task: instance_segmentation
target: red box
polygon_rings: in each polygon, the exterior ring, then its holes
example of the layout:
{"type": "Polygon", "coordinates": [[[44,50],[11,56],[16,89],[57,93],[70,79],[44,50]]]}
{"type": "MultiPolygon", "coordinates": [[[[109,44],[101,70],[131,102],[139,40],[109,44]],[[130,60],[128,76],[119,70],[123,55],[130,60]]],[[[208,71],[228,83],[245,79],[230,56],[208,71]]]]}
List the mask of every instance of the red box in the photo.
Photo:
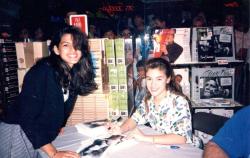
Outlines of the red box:
{"type": "Polygon", "coordinates": [[[79,15],[71,15],[70,18],[70,25],[76,26],[77,27],[81,29],[82,31],[82,32],[86,33],[87,36],[88,34],[88,28],[87,15],[81,14],[79,15]]]}

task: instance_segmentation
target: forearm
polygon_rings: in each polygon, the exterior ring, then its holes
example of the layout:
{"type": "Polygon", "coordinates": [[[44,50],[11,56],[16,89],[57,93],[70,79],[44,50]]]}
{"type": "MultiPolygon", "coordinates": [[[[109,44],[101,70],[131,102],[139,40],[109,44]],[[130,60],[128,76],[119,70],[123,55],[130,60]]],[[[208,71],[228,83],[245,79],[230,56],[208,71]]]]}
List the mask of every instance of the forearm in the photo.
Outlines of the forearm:
{"type": "Polygon", "coordinates": [[[206,146],[203,154],[203,158],[219,158],[217,157],[222,158],[228,158],[227,154],[215,143],[210,141],[211,142],[208,142],[206,146]]]}
{"type": "Polygon", "coordinates": [[[57,152],[56,148],[51,144],[49,144],[51,143],[47,144],[41,147],[40,149],[46,153],[49,157],[49,158],[53,158],[57,152]]]}
{"type": "Polygon", "coordinates": [[[137,124],[136,123],[133,119],[129,118],[120,126],[121,132],[121,133],[125,133],[126,132],[134,129],[135,128],[137,124]]]}
{"type": "Polygon", "coordinates": [[[178,135],[174,134],[167,134],[163,135],[145,135],[144,140],[146,142],[151,142],[157,144],[185,144],[186,142],[186,138],[183,136],[178,135]]]}

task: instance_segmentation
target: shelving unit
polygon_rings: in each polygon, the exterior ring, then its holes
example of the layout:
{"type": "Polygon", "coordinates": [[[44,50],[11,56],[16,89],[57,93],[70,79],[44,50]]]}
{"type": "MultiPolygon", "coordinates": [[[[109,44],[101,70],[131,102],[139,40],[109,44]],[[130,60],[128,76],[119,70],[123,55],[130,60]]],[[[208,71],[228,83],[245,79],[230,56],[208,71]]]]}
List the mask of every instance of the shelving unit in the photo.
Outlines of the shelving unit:
{"type": "MultiPolygon", "coordinates": [[[[196,81],[192,81],[192,68],[210,68],[214,69],[223,68],[234,68],[238,66],[243,66],[245,61],[241,60],[234,60],[236,61],[231,61],[227,62],[227,61],[206,62],[190,62],[179,64],[172,64],[173,68],[188,68],[189,70],[189,75],[190,91],[191,97],[190,95],[191,105],[191,110],[193,114],[199,112],[203,112],[210,113],[223,116],[226,117],[230,117],[237,111],[244,106],[233,99],[225,99],[225,100],[223,98],[217,99],[210,99],[205,101],[201,99],[202,100],[193,100],[192,97],[192,89],[193,91],[192,84],[196,81]],[[221,102],[221,103],[216,103],[216,101],[221,102]],[[224,102],[220,101],[224,100],[224,102]]],[[[195,130],[195,134],[202,139],[203,143],[207,143],[212,137],[212,135],[207,134],[203,132],[195,130]]],[[[234,79],[235,77],[235,72],[234,74],[234,79]]]]}

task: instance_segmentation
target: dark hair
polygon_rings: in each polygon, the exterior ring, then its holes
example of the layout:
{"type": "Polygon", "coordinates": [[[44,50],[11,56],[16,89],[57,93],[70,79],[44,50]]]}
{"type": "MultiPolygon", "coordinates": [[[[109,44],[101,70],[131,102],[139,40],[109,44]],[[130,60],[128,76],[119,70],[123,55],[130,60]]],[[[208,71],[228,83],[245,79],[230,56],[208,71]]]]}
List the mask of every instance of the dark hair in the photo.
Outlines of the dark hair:
{"type": "Polygon", "coordinates": [[[178,77],[182,78],[182,75],[178,74],[177,75],[176,73],[175,78],[178,77]]]}
{"type": "Polygon", "coordinates": [[[145,61],[143,60],[139,60],[136,64],[137,69],[139,67],[145,67],[145,61]]]}
{"type": "MultiPolygon", "coordinates": [[[[166,88],[171,92],[176,94],[179,95],[184,96],[184,95],[180,90],[174,80],[175,77],[174,72],[172,68],[170,63],[166,60],[162,58],[151,58],[153,59],[149,59],[146,63],[146,72],[150,69],[157,69],[157,68],[164,71],[166,76],[171,78],[169,84],[166,84],[166,88]]],[[[151,95],[147,89],[147,93],[145,99],[146,104],[147,104],[147,100],[151,97],[151,95]]]]}
{"type": "Polygon", "coordinates": [[[78,28],[71,26],[66,26],[57,32],[54,36],[52,40],[49,48],[51,53],[49,57],[48,56],[49,62],[55,69],[57,78],[59,80],[60,84],[63,88],[65,90],[69,89],[76,93],[76,94],[85,95],[89,94],[89,93],[94,90],[98,88],[94,80],[95,76],[93,65],[91,59],[91,55],[88,48],[88,42],[86,34],[82,33],[78,28]],[[59,47],[59,44],[63,35],[65,35],[66,34],[71,34],[73,41],[73,47],[76,49],[81,50],[82,55],[79,61],[70,69],[70,67],[62,60],[60,56],[55,53],[53,49],[55,45],[56,46],[59,47]]]}
{"type": "Polygon", "coordinates": [[[167,23],[166,17],[161,15],[157,15],[152,18],[154,20],[160,20],[158,21],[163,22],[167,23]]]}

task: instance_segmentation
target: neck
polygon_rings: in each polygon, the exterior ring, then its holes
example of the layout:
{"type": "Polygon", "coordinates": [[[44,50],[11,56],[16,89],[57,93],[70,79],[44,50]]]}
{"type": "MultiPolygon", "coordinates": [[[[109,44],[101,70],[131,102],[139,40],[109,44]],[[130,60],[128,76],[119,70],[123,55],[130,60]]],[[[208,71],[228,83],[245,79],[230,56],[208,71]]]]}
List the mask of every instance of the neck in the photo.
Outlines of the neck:
{"type": "Polygon", "coordinates": [[[154,97],[154,101],[155,105],[159,105],[160,103],[164,98],[166,96],[169,94],[169,91],[166,91],[164,92],[159,95],[154,97]]]}

